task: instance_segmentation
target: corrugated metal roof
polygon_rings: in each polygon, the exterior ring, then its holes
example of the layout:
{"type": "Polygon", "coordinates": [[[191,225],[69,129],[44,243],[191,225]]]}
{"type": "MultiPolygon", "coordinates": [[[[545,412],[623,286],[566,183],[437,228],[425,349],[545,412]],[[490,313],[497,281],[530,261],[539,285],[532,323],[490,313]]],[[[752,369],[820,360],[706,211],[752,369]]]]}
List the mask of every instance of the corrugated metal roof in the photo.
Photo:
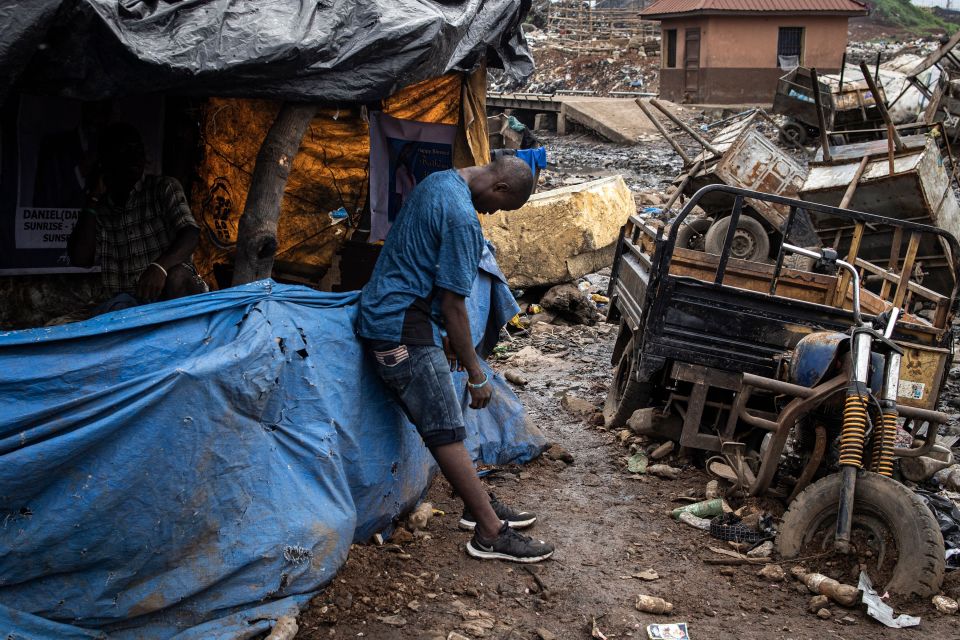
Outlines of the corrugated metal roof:
{"type": "Polygon", "coordinates": [[[799,13],[814,12],[855,15],[863,15],[868,12],[864,3],[853,0],[659,0],[639,13],[645,17],[652,17],[700,12],[713,13],[757,12],[768,13],[799,13]]]}

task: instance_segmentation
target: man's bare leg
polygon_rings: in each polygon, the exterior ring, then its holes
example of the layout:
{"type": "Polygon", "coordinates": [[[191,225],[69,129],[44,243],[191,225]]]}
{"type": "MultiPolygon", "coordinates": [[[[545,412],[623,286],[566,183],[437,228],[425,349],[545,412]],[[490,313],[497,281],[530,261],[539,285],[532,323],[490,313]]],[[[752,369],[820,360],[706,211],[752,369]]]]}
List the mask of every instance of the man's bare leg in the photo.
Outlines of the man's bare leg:
{"type": "Polygon", "coordinates": [[[490,505],[490,497],[479,479],[476,469],[462,441],[439,446],[430,449],[444,476],[459,495],[468,509],[476,520],[477,532],[481,539],[490,540],[496,538],[503,524],[490,505]]]}

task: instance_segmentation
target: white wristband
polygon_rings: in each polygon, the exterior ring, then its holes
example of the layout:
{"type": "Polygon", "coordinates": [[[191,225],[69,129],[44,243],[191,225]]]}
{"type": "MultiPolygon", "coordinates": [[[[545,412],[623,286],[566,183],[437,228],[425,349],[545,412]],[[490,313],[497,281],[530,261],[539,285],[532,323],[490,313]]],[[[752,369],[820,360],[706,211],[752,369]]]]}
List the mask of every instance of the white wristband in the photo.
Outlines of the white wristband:
{"type": "Polygon", "coordinates": [[[164,269],[164,267],[159,264],[155,262],[151,262],[147,267],[152,266],[157,268],[162,272],[164,277],[166,278],[168,274],[167,273],[166,269],[164,269]]]}

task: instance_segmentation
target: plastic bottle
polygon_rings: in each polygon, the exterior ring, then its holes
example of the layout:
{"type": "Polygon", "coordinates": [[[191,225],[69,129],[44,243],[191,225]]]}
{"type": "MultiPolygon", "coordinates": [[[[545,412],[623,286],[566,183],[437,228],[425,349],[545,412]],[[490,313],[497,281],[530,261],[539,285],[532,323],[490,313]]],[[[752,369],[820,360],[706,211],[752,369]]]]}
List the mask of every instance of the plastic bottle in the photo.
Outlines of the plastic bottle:
{"type": "Polygon", "coordinates": [[[723,514],[723,501],[720,497],[715,499],[698,502],[674,509],[671,514],[674,519],[679,519],[679,515],[685,512],[701,518],[709,518],[723,514]]]}
{"type": "Polygon", "coordinates": [[[672,604],[659,597],[651,596],[641,594],[637,596],[636,606],[637,610],[648,613],[660,614],[665,613],[671,613],[673,609],[672,604]]]}
{"type": "Polygon", "coordinates": [[[793,575],[807,586],[812,593],[818,593],[827,596],[840,605],[849,607],[856,605],[860,598],[860,593],[859,589],[850,585],[843,584],[822,574],[816,573],[805,573],[801,567],[795,567],[792,571],[793,575]]]}

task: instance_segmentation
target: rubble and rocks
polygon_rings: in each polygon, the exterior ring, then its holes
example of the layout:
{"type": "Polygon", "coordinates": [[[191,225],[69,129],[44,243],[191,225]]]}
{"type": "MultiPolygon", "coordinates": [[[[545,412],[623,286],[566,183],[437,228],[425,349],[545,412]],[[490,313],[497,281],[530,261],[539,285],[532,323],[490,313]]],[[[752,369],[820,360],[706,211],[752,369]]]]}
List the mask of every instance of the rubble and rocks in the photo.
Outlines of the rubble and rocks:
{"type": "Polygon", "coordinates": [[[659,597],[641,594],[637,596],[635,607],[638,611],[657,614],[670,613],[673,611],[673,604],[659,597]]]}
{"type": "Polygon", "coordinates": [[[942,595],[933,596],[932,603],[939,612],[947,615],[951,615],[955,614],[960,606],[956,600],[942,595]]]}
{"type": "Polygon", "coordinates": [[[563,395],[561,402],[561,406],[573,415],[580,417],[590,416],[595,412],[596,408],[592,403],[569,393],[563,395]]]}
{"type": "Polygon", "coordinates": [[[807,610],[812,613],[817,613],[821,610],[826,608],[830,605],[830,601],[828,597],[824,595],[815,595],[809,599],[807,610]]]}
{"type": "Polygon", "coordinates": [[[579,289],[576,285],[568,283],[554,286],[546,292],[540,302],[543,308],[553,313],[558,317],[577,324],[594,325],[597,321],[597,311],[596,304],[579,289]]]}
{"type": "Polygon", "coordinates": [[[557,444],[552,444],[544,453],[543,455],[552,460],[559,461],[569,464],[574,464],[574,456],[561,446],[557,444]]]}
{"type": "Polygon", "coordinates": [[[427,528],[433,515],[433,505],[428,502],[423,502],[414,509],[407,517],[407,527],[411,532],[415,532],[423,530],[427,528]]]}
{"type": "Polygon", "coordinates": [[[682,475],[682,471],[680,469],[664,464],[658,464],[654,465],[647,466],[647,473],[656,476],[667,479],[674,479],[678,478],[682,475]]]}
{"type": "Polygon", "coordinates": [[[778,564],[766,564],[758,573],[759,576],[771,582],[781,582],[785,580],[786,574],[782,567],[778,564]]]}

